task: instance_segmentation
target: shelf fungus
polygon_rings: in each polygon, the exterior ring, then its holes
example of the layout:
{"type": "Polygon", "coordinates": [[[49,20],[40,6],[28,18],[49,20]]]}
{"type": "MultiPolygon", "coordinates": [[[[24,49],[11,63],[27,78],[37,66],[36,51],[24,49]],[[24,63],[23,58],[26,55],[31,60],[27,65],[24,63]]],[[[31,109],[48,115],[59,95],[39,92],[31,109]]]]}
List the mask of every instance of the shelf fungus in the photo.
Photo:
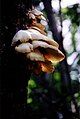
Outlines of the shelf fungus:
{"type": "Polygon", "coordinates": [[[52,39],[47,37],[47,33],[45,31],[45,26],[47,22],[42,12],[41,12],[36,9],[34,9],[30,10],[27,14],[28,20],[30,20],[30,23],[27,23],[27,29],[25,30],[19,30],[14,36],[12,40],[12,42],[11,46],[14,47],[15,51],[19,53],[23,53],[27,61],[27,58],[30,62],[30,66],[32,70],[33,68],[33,72],[36,72],[34,73],[39,74],[41,71],[49,73],[54,71],[55,67],[54,69],[54,64],[59,62],[63,60],[65,56],[64,55],[59,49],[59,46],[57,42],[52,39]],[[17,46],[18,41],[19,43],[17,46]]]}

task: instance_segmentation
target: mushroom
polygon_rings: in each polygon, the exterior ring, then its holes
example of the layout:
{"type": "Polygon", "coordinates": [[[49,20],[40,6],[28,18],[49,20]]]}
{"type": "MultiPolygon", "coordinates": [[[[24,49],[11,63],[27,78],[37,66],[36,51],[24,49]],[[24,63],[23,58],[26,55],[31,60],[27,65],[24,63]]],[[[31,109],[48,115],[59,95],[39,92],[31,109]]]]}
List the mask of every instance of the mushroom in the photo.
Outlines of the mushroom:
{"type": "Polygon", "coordinates": [[[52,39],[47,37],[48,36],[46,36],[42,34],[37,30],[33,29],[30,29],[26,30],[19,30],[15,35],[13,38],[12,43],[11,45],[14,46],[16,42],[20,41],[22,43],[29,42],[30,38],[32,42],[34,40],[40,40],[41,38],[43,42],[44,41],[48,43],[57,47],[59,47],[58,43],[52,39]]]}
{"type": "Polygon", "coordinates": [[[49,73],[54,71],[55,67],[54,69],[54,64],[59,62],[63,60],[65,56],[64,55],[59,49],[59,46],[57,42],[50,38],[48,38],[45,32],[45,26],[42,22],[38,23],[37,18],[41,20],[43,19],[45,22],[46,20],[43,15],[44,14],[36,9],[32,9],[34,10],[28,12],[29,19],[32,19],[32,23],[30,25],[27,30],[19,30],[15,35],[12,40],[12,42],[11,46],[13,46],[14,47],[16,52],[21,53],[23,53],[27,61],[28,59],[31,63],[29,65],[29,69],[31,65],[32,68],[30,69],[37,74],[39,74],[41,71],[49,73]],[[19,43],[19,44],[17,43],[18,41],[19,43]]]}
{"type": "Polygon", "coordinates": [[[43,41],[48,42],[48,43],[57,47],[59,47],[58,43],[52,39],[47,37],[46,35],[41,34],[38,30],[32,29],[28,29],[28,31],[30,31],[32,39],[36,40],[34,39],[39,40],[41,39],[43,41]]]}
{"type": "Polygon", "coordinates": [[[65,56],[64,55],[58,48],[52,45],[50,45],[47,43],[43,41],[33,41],[32,43],[33,45],[33,49],[37,49],[35,48],[39,49],[44,56],[47,60],[52,62],[53,63],[57,63],[63,60],[65,56]]]}
{"type": "Polygon", "coordinates": [[[45,62],[45,58],[44,58],[43,54],[40,53],[39,50],[35,50],[34,52],[31,52],[27,54],[27,58],[31,60],[32,61],[41,61],[45,62]]]}
{"type": "Polygon", "coordinates": [[[54,71],[55,68],[54,67],[52,63],[48,61],[44,61],[46,62],[40,62],[43,73],[44,72],[50,73],[54,71]]]}
{"type": "Polygon", "coordinates": [[[37,10],[38,9],[33,9],[31,12],[37,16],[39,15],[43,15],[43,13],[42,12],[37,10]]]}
{"type": "Polygon", "coordinates": [[[28,12],[27,15],[31,21],[29,25],[28,23],[28,27],[32,27],[30,28],[35,27],[36,27],[42,30],[44,35],[45,33],[44,34],[45,27],[47,24],[46,18],[44,17],[43,13],[37,10],[38,9],[33,9],[33,10],[28,12]]]}
{"type": "Polygon", "coordinates": [[[54,71],[54,67],[52,63],[50,61],[46,60],[44,56],[43,57],[43,53],[42,55],[37,49],[37,51],[28,53],[27,55],[27,59],[28,57],[31,61],[35,62],[38,68],[37,70],[34,66],[33,68],[34,72],[38,74],[39,74],[41,70],[44,72],[48,72],[49,73],[54,71]]]}
{"type": "Polygon", "coordinates": [[[12,40],[12,42],[11,46],[14,46],[16,43],[17,42],[19,41],[24,43],[25,42],[29,41],[29,39],[32,39],[30,32],[27,30],[19,30],[14,36],[12,40]]]}
{"type": "Polygon", "coordinates": [[[32,51],[33,51],[33,45],[29,43],[23,43],[15,47],[15,49],[17,52],[24,53],[28,53],[32,51]]]}
{"type": "Polygon", "coordinates": [[[29,19],[36,19],[35,15],[33,13],[29,13],[29,19]]]}

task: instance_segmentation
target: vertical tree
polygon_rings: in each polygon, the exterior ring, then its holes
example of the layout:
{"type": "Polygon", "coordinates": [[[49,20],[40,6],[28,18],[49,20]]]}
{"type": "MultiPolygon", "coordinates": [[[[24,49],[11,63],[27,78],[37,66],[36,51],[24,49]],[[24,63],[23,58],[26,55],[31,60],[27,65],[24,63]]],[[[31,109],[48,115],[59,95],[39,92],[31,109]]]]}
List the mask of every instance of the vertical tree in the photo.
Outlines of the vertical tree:
{"type": "Polygon", "coordinates": [[[1,38],[1,73],[1,78],[2,96],[1,108],[2,110],[2,118],[6,119],[7,118],[13,119],[17,118],[21,119],[25,118],[27,111],[27,107],[26,103],[27,99],[27,94],[26,90],[27,82],[30,76],[30,73],[26,66],[28,62],[26,62],[24,58],[20,55],[18,56],[11,47],[11,45],[12,39],[15,33],[20,29],[24,29],[25,19],[26,13],[29,8],[31,8],[32,5],[30,0],[18,0],[14,1],[8,0],[2,0],[1,3],[1,38]]]}
{"type": "MultiPolygon", "coordinates": [[[[66,56],[65,50],[64,51],[63,44],[63,40],[62,31],[60,32],[58,32],[56,22],[52,8],[51,4],[51,0],[42,0],[44,5],[48,20],[49,20],[49,24],[48,22],[50,28],[52,32],[53,38],[59,43],[61,51],[62,51],[65,55],[66,56]]],[[[78,115],[78,111],[79,113],[75,99],[73,95],[71,83],[71,80],[69,72],[69,68],[67,62],[67,57],[66,57],[65,58],[60,64],[60,69],[62,82],[63,86],[62,87],[62,92],[68,94],[66,95],[70,95],[72,98],[73,104],[74,102],[76,110],[77,112],[77,117],[78,115]]],[[[59,0],[60,9],[59,13],[60,17],[61,28],[62,27],[62,23],[61,10],[61,0],[59,0]]],[[[65,97],[62,98],[65,100],[65,97]]],[[[66,110],[65,111],[66,113],[66,110]]]]}
{"type": "MultiPolygon", "coordinates": [[[[52,34],[55,40],[59,43],[60,47],[60,48],[65,55],[66,57],[66,54],[63,47],[63,43],[62,30],[59,34],[57,27],[56,22],[53,11],[52,12],[51,0],[42,0],[44,4],[46,13],[47,15],[47,17],[49,21],[49,25],[52,32],[52,34]]],[[[66,86],[66,89],[69,93],[69,89],[72,90],[70,89],[71,87],[71,83],[70,85],[71,81],[70,82],[71,79],[70,78],[69,71],[66,59],[65,57],[64,61],[61,62],[60,65],[61,68],[60,69],[62,77],[63,85],[66,86]],[[69,85],[69,88],[68,87],[69,85]]],[[[61,13],[60,14],[61,16],[61,13]]],[[[61,26],[62,28],[62,25],[61,26]]]]}
{"type": "MultiPolygon", "coordinates": [[[[7,118],[24,118],[26,117],[27,107],[26,103],[27,99],[27,95],[26,88],[28,80],[29,77],[30,79],[30,72],[28,68],[28,63],[29,60],[26,61],[26,58],[36,62],[36,65],[38,65],[38,69],[34,71],[37,71],[39,69],[45,72],[52,72],[54,69],[52,62],[56,61],[58,62],[64,59],[64,54],[59,51],[58,47],[58,43],[51,39],[48,39],[46,35],[45,29],[45,25],[41,24],[40,22],[43,14],[35,9],[31,11],[29,11],[27,15],[26,15],[26,11],[30,9],[32,9],[32,5],[29,1],[28,3],[29,7],[26,9],[26,2],[22,2],[21,0],[18,4],[18,0],[17,2],[13,2],[13,7],[4,12],[3,11],[3,15],[2,20],[4,21],[3,23],[2,36],[4,41],[3,45],[4,44],[2,56],[2,74],[3,82],[2,80],[3,96],[3,102],[5,102],[3,106],[4,112],[5,113],[4,117],[5,119],[7,115],[7,118]],[[20,54],[18,56],[17,52],[24,53],[22,47],[19,47],[26,44],[29,48],[24,49],[26,50],[25,53],[26,57],[24,55],[20,54]],[[32,21],[28,21],[27,28],[28,26],[28,30],[21,30],[19,29],[27,29],[25,19],[26,21],[26,17],[27,16],[31,17],[28,19],[32,21]],[[15,46],[11,48],[11,39],[12,41],[12,46],[14,43],[18,43],[16,40],[20,41],[20,44],[16,44],[15,46]],[[17,34],[13,38],[14,33],[19,30],[20,30],[17,34]],[[21,48],[22,50],[23,51],[17,49],[15,48],[21,48]],[[9,10],[11,10],[11,13],[13,14],[10,14],[9,10]],[[20,39],[19,35],[20,37],[22,32],[22,36],[20,39]],[[25,44],[24,40],[27,40],[25,44]],[[3,31],[5,28],[5,32],[3,32],[3,31]],[[41,39],[42,41],[37,41],[41,39]],[[16,53],[14,50],[14,49],[17,51],[16,53]],[[24,38],[25,36],[26,33],[26,38],[24,38]],[[4,40],[7,39],[8,39],[8,41],[4,40]],[[33,57],[33,55],[37,55],[35,56],[33,57]],[[33,17],[34,15],[35,19],[33,17]],[[50,55],[51,57],[51,58],[49,57],[50,55]],[[30,47],[30,52],[29,50],[30,47]],[[6,102],[5,100],[6,97],[6,102]],[[6,15],[5,13],[6,11],[6,15]],[[31,18],[32,16],[32,20],[31,18]],[[30,35],[29,33],[30,31],[30,35]],[[28,36],[28,40],[27,38],[28,36]],[[5,94],[6,92],[6,96],[5,94]]],[[[9,5],[8,2],[6,7],[5,5],[5,8],[10,6],[12,4],[10,1],[9,5]]],[[[44,16],[43,17],[45,20],[44,16]]]]}

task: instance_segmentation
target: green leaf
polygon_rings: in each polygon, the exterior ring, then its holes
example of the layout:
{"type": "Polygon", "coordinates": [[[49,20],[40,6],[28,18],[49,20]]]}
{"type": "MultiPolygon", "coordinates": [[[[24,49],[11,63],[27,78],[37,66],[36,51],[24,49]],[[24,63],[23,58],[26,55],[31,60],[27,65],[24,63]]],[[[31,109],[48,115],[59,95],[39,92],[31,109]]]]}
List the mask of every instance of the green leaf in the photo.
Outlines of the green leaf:
{"type": "Polygon", "coordinates": [[[35,88],[36,86],[36,84],[34,80],[32,79],[31,78],[28,82],[29,89],[30,88],[35,88]]]}
{"type": "Polygon", "coordinates": [[[56,81],[60,81],[61,79],[61,74],[58,72],[54,72],[53,77],[56,81]]]}
{"type": "Polygon", "coordinates": [[[27,90],[28,90],[28,94],[30,94],[32,90],[28,87],[27,90]]]}
{"type": "Polygon", "coordinates": [[[68,8],[64,8],[60,10],[62,11],[61,12],[65,14],[66,13],[68,12],[68,8]]]}
{"type": "Polygon", "coordinates": [[[29,104],[33,101],[32,98],[28,98],[27,100],[27,104],[29,104]]]}

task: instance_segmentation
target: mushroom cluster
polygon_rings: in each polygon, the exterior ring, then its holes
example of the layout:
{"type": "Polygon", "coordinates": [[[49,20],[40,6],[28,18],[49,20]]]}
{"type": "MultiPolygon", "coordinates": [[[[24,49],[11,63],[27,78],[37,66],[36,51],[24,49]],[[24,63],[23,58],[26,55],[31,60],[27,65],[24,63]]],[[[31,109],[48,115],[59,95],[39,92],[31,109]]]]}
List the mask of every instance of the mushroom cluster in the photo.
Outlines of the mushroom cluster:
{"type": "Polygon", "coordinates": [[[47,35],[45,31],[45,26],[47,23],[47,22],[42,12],[41,12],[36,9],[33,9],[29,11],[27,15],[30,21],[27,25],[28,30],[19,30],[14,36],[12,40],[12,42],[11,46],[13,46],[14,47],[16,52],[21,53],[23,53],[25,55],[26,59],[30,60],[31,64],[33,63],[37,64],[34,66],[34,65],[32,66],[35,73],[37,74],[41,72],[41,71],[49,73],[54,71],[54,64],[59,62],[63,60],[64,58],[64,54],[59,50],[59,46],[57,42],[52,39],[47,37],[47,35]],[[18,41],[19,43],[17,46],[18,41]]]}

